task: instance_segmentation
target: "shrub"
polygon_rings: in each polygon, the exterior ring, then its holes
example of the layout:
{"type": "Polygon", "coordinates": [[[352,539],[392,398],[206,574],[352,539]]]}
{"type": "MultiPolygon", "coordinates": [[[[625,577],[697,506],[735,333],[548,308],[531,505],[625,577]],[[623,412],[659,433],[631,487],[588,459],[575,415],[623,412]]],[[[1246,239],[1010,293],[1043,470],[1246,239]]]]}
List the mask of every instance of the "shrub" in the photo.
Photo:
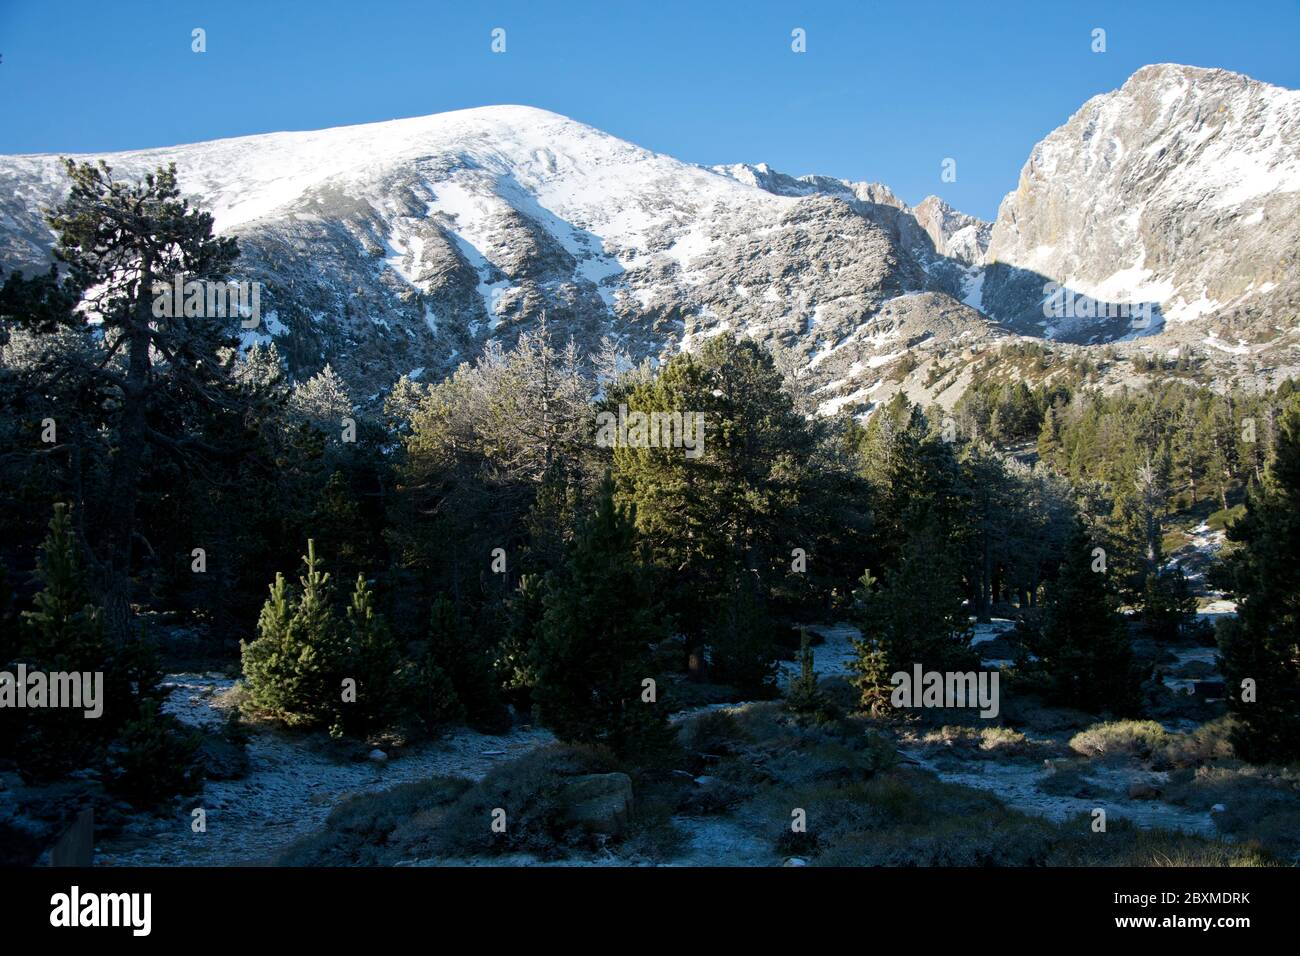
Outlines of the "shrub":
{"type": "Polygon", "coordinates": [[[1096,757],[1134,756],[1143,759],[1149,758],[1168,743],[1169,735],[1160,724],[1153,721],[1124,720],[1096,724],[1073,736],[1069,742],[1070,748],[1085,757],[1096,757]]]}
{"type": "Polygon", "coordinates": [[[1164,762],[1175,767],[1192,767],[1214,760],[1231,758],[1234,754],[1231,740],[1236,730],[1236,721],[1230,717],[1222,717],[1204,724],[1189,733],[1170,735],[1161,751],[1164,762]]]}
{"type": "Polygon", "coordinates": [[[749,741],[750,737],[742,727],[733,712],[726,710],[705,711],[706,712],[682,721],[678,729],[678,740],[683,748],[697,754],[721,755],[734,754],[749,741]]]}
{"type": "Polygon", "coordinates": [[[850,833],[816,860],[816,865],[837,866],[966,866],[1035,866],[1044,864],[1051,851],[1054,829],[1049,822],[1004,811],[995,811],[971,816],[940,819],[878,831],[850,833]]]}
{"type": "Polygon", "coordinates": [[[568,778],[588,774],[613,772],[622,769],[608,750],[563,744],[555,744],[534,750],[509,763],[496,768],[464,794],[449,809],[436,832],[431,835],[430,847],[439,855],[478,856],[513,851],[532,852],[546,858],[559,857],[563,850],[594,846],[592,835],[569,821],[563,795],[568,778]],[[499,808],[506,810],[506,829],[499,833],[492,830],[493,811],[499,808]]]}
{"type": "Polygon", "coordinates": [[[1190,733],[1169,733],[1155,721],[1122,721],[1095,724],[1073,737],[1069,744],[1071,749],[1087,757],[1107,757],[1130,756],[1162,768],[1196,766],[1211,760],[1228,758],[1232,756],[1231,736],[1236,723],[1230,718],[1222,718],[1203,725],[1190,733]]]}
{"type": "Polygon", "coordinates": [[[174,795],[195,793],[199,788],[202,772],[194,759],[201,739],[196,732],[186,732],[175,718],[160,712],[156,702],[148,701],[142,706],[140,716],[127,724],[119,738],[109,750],[113,774],[108,785],[111,790],[137,806],[153,806],[174,795]]]}
{"type": "Polygon", "coordinates": [[[323,571],[313,541],[308,540],[308,553],[303,559],[307,571],[300,579],[301,591],[293,591],[279,572],[259,618],[257,640],[241,643],[243,669],[249,691],[248,702],[253,709],[292,726],[334,725],[341,717],[343,679],[350,676],[346,636],[332,603],[332,586],[329,573],[323,571]]]}
{"type": "Polygon", "coordinates": [[[938,730],[926,732],[921,738],[921,744],[929,746],[943,745],[947,747],[958,746],[1000,756],[1019,756],[1031,748],[1030,740],[1022,733],[1007,727],[974,727],[946,725],[938,730]]]}
{"type": "Polygon", "coordinates": [[[430,842],[447,808],[473,785],[469,780],[452,777],[436,777],[429,780],[405,784],[380,793],[355,796],[335,808],[320,831],[302,839],[284,851],[276,862],[279,866],[327,866],[390,865],[431,853],[430,842]]]}

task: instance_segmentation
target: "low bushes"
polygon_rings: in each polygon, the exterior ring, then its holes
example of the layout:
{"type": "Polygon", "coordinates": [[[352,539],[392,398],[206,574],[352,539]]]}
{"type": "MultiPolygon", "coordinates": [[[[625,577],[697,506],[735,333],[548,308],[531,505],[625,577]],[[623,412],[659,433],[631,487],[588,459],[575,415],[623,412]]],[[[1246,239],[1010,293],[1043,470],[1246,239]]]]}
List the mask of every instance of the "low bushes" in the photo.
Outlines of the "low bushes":
{"type": "Polygon", "coordinates": [[[1222,718],[1205,724],[1190,733],[1170,733],[1155,721],[1120,721],[1096,724],[1073,736],[1069,743],[1070,749],[1088,758],[1132,757],[1149,763],[1158,769],[1196,766],[1211,760],[1229,758],[1233,753],[1230,738],[1234,724],[1230,718],[1222,718]]]}

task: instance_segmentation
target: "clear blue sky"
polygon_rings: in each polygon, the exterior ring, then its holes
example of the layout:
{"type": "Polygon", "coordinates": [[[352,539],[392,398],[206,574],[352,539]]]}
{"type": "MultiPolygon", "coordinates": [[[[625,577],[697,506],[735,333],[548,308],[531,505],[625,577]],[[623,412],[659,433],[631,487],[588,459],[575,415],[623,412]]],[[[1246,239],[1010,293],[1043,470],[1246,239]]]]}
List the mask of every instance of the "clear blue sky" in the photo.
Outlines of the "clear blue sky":
{"type": "Polygon", "coordinates": [[[262,132],[353,124],[496,103],[522,103],[555,110],[650,148],[696,163],[763,162],[796,175],[810,172],[885,182],[909,203],[935,192],[963,210],[991,219],[1036,140],[1068,118],[1089,96],[1115,88],[1143,64],[1171,61],[1232,69],[1285,87],[1300,88],[1300,4],[1290,2],[950,3],[898,2],[728,2],[529,0],[525,2],[309,0],[0,0],[0,153],[104,151],[163,145],[262,132]],[[193,27],[207,29],[207,53],[190,52],[193,27]],[[1107,30],[1107,53],[1090,52],[1092,28],[1107,30]],[[492,28],[506,29],[506,54],[490,52],[492,28]],[[791,29],[807,30],[807,53],[791,52],[791,29]],[[943,158],[957,159],[957,182],[940,182],[943,158]]]}

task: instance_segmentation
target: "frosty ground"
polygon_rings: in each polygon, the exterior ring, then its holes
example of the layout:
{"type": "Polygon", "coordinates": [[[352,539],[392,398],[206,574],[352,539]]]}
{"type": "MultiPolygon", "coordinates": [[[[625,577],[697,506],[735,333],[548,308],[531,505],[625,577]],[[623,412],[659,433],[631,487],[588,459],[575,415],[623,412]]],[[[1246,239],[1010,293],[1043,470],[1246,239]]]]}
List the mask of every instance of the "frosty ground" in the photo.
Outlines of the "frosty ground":
{"type": "MultiPolygon", "coordinates": [[[[350,798],[440,776],[480,780],[491,770],[554,740],[550,732],[524,723],[501,735],[485,735],[461,727],[433,741],[381,750],[341,751],[326,739],[257,726],[248,744],[249,770],[242,779],[209,781],[195,804],[206,809],[206,832],[193,833],[188,809],[169,815],[137,815],[121,832],[96,847],[98,865],[222,865],[271,863],[290,845],[324,826],[331,811],[350,798]]],[[[1008,747],[944,729],[905,728],[893,732],[901,760],[944,781],[988,792],[1011,808],[1059,822],[1103,806],[1112,819],[1131,821],[1135,826],[1211,836],[1217,833],[1213,812],[1166,803],[1157,796],[1170,775],[1128,760],[1117,764],[1090,760],[1070,750],[1071,729],[1027,733],[1008,747]],[[1068,778],[1078,783],[1073,789],[1053,785],[1068,778]]],[[[789,859],[733,813],[675,817],[673,822],[686,837],[669,862],[678,865],[778,865],[789,859]]],[[[233,679],[210,673],[169,675],[167,708],[189,725],[212,729],[226,718],[233,679]]],[[[844,623],[814,627],[816,669],[823,682],[846,678],[851,672],[856,629],[844,623]]],[[[1014,625],[999,619],[975,626],[975,646],[992,645],[1014,625]]],[[[678,724],[706,713],[743,713],[752,704],[736,703],[692,708],[673,717],[678,724]]],[[[630,862],[607,850],[575,854],[563,862],[589,864],[630,862]]],[[[1215,662],[1213,648],[1190,648],[1180,651],[1179,661],[1215,662]]],[[[534,855],[523,853],[490,858],[496,864],[540,862],[534,855]]],[[[798,670],[794,662],[782,662],[778,679],[783,689],[798,670]]],[[[466,858],[398,861],[427,864],[484,862],[466,858]]],[[[1206,599],[1206,613],[1223,613],[1227,608],[1206,599]]],[[[985,658],[985,666],[1007,666],[1012,662],[996,657],[985,658]]],[[[1171,687],[1185,688],[1188,679],[1165,677],[1171,687]]]]}

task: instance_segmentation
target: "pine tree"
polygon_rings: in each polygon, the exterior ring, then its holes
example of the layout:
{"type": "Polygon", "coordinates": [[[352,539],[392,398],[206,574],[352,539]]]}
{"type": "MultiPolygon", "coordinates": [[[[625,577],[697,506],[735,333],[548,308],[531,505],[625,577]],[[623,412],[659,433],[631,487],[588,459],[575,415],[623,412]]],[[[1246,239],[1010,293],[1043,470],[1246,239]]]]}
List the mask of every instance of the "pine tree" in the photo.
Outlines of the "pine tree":
{"type": "Polygon", "coordinates": [[[521,577],[515,590],[506,602],[504,634],[498,651],[497,669],[502,675],[503,689],[518,709],[528,710],[531,706],[531,690],[536,681],[532,649],[537,637],[545,610],[543,581],[536,575],[526,574],[521,577]]]}
{"type": "Polygon", "coordinates": [[[1047,585],[1038,625],[1025,636],[1030,649],[1039,659],[1034,666],[1043,679],[1047,698],[1053,703],[1095,712],[1132,713],[1138,705],[1142,674],[1134,664],[1126,628],[1116,609],[1116,594],[1105,570],[1094,570],[1093,544],[1081,521],[1076,521],[1056,579],[1047,585]]]}
{"type": "Polygon", "coordinates": [[[814,655],[807,629],[800,627],[799,675],[792,679],[786,694],[786,707],[794,713],[806,715],[815,714],[824,709],[826,702],[823,695],[818,691],[814,655]]]}
{"type": "Polygon", "coordinates": [[[494,666],[492,653],[452,601],[444,594],[435,599],[431,612],[426,655],[427,666],[436,680],[435,667],[443,671],[454,689],[454,693],[470,726],[483,732],[499,732],[509,727],[510,719],[500,694],[500,684],[494,666]]]}
{"type": "Polygon", "coordinates": [[[352,707],[345,705],[343,713],[345,727],[354,726],[365,728],[381,724],[387,719],[397,715],[397,674],[400,664],[399,649],[384,620],[375,608],[373,592],[363,574],[358,574],[351,601],[346,613],[348,629],[348,668],[357,683],[357,699],[352,707]]]}
{"type": "Polygon", "coordinates": [[[1158,641],[1171,642],[1178,640],[1183,630],[1193,621],[1197,605],[1196,598],[1189,585],[1185,574],[1179,566],[1174,566],[1153,571],[1147,575],[1143,593],[1142,621],[1147,632],[1158,641]]]}
{"type": "Polygon", "coordinates": [[[292,592],[282,574],[278,574],[259,618],[258,639],[241,644],[244,671],[251,705],[291,726],[334,725],[341,716],[343,679],[349,676],[347,637],[332,602],[332,586],[329,573],[322,570],[313,539],[308,541],[308,554],[303,558],[305,571],[296,594],[292,592]]]}
{"type": "Polygon", "coordinates": [[[933,522],[916,529],[905,544],[899,566],[887,570],[880,583],[868,570],[861,578],[861,587],[855,593],[855,615],[862,636],[855,642],[859,657],[855,664],[863,711],[879,712],[889,696],[889,676],[902,670],[910,673],[917,664],[925,671],[965,671],[977,668],[980,660],[970,647],[971,627],[960,584],[959,557],[941,548],[933,522]]]}
{"type": "Polygon", "coordinates": [[[13,611],[14,597],[12,588],[9,583],[9,573],[6,565],[0,562],[0,668],[5,667],[17,658],[21,648],[17,615],[13,611]]]}
{"type": "MultiPolygon", "coordinates": [[[[190,207],[181,194],[174,165],[147,173],[138,184],[117,181],[108,165],[64,162],[71,184],[69,195],[46,219],[58,238],[54,256],[65,265],[64,288],[100,318],[93,333],[110,346],[118,361],[97,360],[69,370],[96,397],[105,430],[113,433],[114,453],[107,459],[105,483],[87,520],[87,546],[109,636],[118,644],[133,637],[130,606],[133,546],[138,532],[138,509],[151,448],[173,459],[194,455],[194,446],[175,431],[181,409],[197,413],[236,406],[228,364],[220,352],[234,344],[239,318],[158,314],[155,283],[169,284],[181,274],[188,280],[223,281],[239,254],[235,239],[212,236],[212,215],[190,207]]],[[[89,330],[83,313],[71,311],[59,320],[68,327],[89,330]]]]}
{"type": "Polygon", "coordinates": [[[292,606],[293,598],[284,574],[277,572],[270,594],[260,613],[257,638],[251,642],[241,642],[242,667],[251,707],[258,711],[279,715],[290,708],[290,701],[294,699],[296,690],[287,686],[292,678],[296,661],[288,647],[288,630],[293,611],[292,606]]]}
{"type": "MultiPolygon", "coordinates": [[[[33,609],[21,613],[18,658],[32,670],[46,672],[107,672],[111,666],[108,644],[104,637],[101,610],[91,603],[90,591],[66,504],[56,504],[48,532],[37,557],[36,576],[43,588],[33,598],[33,609]]],[[[91,762],[123,719],[122,701],[104,701],[105,719],[85,720],[81,711],[68,708],[51,708],[26,712],[16,734],[20,765],[25,775],[44,778],[80,768],[91,762]]],[[[105,689],[117,690],[116,681],[106,674],[105,689]]],[[[7,724],[16,722],[12,711],[1,715],[7,724]]],[[[5,738],[15,735],[6,727],[5,738]]]]}
{"type": "Polygon", "coordinates": [[[1241,725],[1233,740],[1238,755],[1254,762],[1285,762],[1300,758],[1300,403],[1293,399],[1281,420],[1274,458],[1259,489],[1248,494],[1246,514],[1229,528],[1229,537],[1242,546],[1227,560],[1238,604],[1237,618],[1222,625],[1219,641],[1228,688],[1228,708],[1241,725]],[[1255,700],[1244,700],[1243,681],[1255,681],[1255,700]]]}
{"type": "Polygon", "coordinates": [[[612,483],[605,481],[594,515],[588,520],[572,548],[567,567],[547,593],[545,614],[534,650],[536,684],[533,694],[540,720],[563,740],[603,744],[622,754],[653,751],[665,739],[667,723],[662,704],[643,701],[644,679],[654,678],[648,646],[663,635],[660,612],[648,590],[649,578],[638,554],[633,514],[614,505],[612,483]]]}
{"type": "Polygon", "coordinates": [[[342,380],[330,365],[326,364],[316,375],[295,385],[289,400],[288,409],[293,416],[333,438],[338,438],[344,418],[353,415],[353,404],[342,380]]]}
{"type": "Polygon", "coordinates": [[[44,588],[33,598],[34,610],[23,612],[22,654],[49,670],[100,670],[107,655],[100,610],[92,603],[91,594],[66,504],[55,504],[47,536],[41,546],[37,561],[36,575],[44,588]]]}
{"type": "Polygon", "coordinates": [[[712,675],[720,682],[734,687],[747,697],[769,698],[775,692],[776,654],[775,630],[755,572],[742,572],[732,576],[729,590],[716,600],[717,609],[708,639],[712,675]]]}
{"type": "Polygon", "coordinates": [[[685,448],[615,446],[611,458],[620,501],[634,505],[638,531],[648,543],[665,607],[687,639],[687,654],[695,651],[712,624],[715,631],[726,613],[745,616],[768,603],[776,582],[788,577],[790,549],[795,543],[811,551],[813,537],[824,520],[811,493],[816,477],[810,466],[816,452],[814,429],[800,416],[771,355],[754,341],[718,336],[696,351],[675,356],[654,380],[635,383],[620,397],[630,413],[682,414],[684,423],[702,422],[698,443],[688,456],[685,448]],[[758,591],[738,592],[735,582],[743,580],[758,591]],[[732,604],[729,611],[719,611],[719,602],[732,604]]]}
{"type": "Polygon", "coordinates": [[[433,733],[447,725],[458,723],[465,719],[465,709],[458,698],[456,689],[446,671],[432,656],[425,654],[416,661],[404,664],[399,674],[404,711],[426,733],[433,733]]]}

